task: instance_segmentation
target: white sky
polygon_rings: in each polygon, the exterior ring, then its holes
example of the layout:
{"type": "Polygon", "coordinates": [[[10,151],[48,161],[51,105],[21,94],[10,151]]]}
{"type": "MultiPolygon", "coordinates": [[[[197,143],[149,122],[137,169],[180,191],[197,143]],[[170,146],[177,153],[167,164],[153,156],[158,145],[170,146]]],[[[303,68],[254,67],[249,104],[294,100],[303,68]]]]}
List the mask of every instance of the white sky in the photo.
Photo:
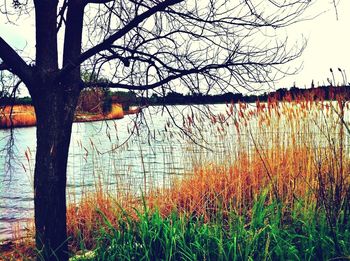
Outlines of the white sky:
{"type": "Polygon", "coordinates": [[[327,78],[331,78],[330,68],[338,72],[334,74],[337,82],[342,83],[342,78],[340,74],[337,70],[340,68],[346,72],[349,76],[347,81],[350,81],[350,0],[340,0],[337,10],[339,18],[338,21],[331,0],[316,0],[316,4],[308,11],[316,13],[326,11],[318,17],[310,21],[305,21],[295,25],[287,29],[289,35],[296,37],[304,35],[308,40],[307,46],[299,62],[303,62],[303,68],[297,75],[285,77],[276,87],[289,87],[295,82],[297,86],[303,87],[304,85],[308,87],[311,85],[311,81],[314,80],[315,84],[327,84],[327,78]]]}
{"type": "MultiPolygon", "coordinates": [[[[275,84],[275,88],[281,88],[290,87],[294,85],[301,87],[309,87],[313,79],[316,85],[328,84],[326,79],[333,77],[328,69],[332,68],[335,71],[336,81],[342,84],[342,79],[341,75],[338,71],[338,67],[342,69],[348,74],[348,83],[350,80],[350,0],[340,0],[337,8],[339,18],[337,21],[334,7],[331,0],[314,0],[315,3],[308,11],[309,16],[320,15],[312,20],[301,22],[291,26],[286,29],[290,42],[293,43],[298,40],[302,43],[302,37],[306,38],[308,42],[306,49],[300,59],[290,64],[290,68],[294,68],[302,64],[302,69],[298,74],[286,77],[275,84]]],[[[34,27],[34,17],[28,17],[20,21],[17,26],[5,24],[5,18],[0,13],[0,35],[9,43],[17,48],[24,49],[24,54],[33,57],[33,52],[35,44],[34,27]]]]}

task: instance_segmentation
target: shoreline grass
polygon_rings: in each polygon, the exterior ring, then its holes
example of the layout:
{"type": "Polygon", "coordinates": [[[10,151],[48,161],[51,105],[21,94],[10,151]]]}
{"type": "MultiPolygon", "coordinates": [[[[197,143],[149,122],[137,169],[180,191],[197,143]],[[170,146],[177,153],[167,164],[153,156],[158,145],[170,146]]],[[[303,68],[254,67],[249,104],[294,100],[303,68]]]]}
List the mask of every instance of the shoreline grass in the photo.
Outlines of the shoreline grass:
{"type": "Polygon", "coordinates": [[[304,206],[300,203],[290,210],[290,217],[283,217],[281,211],[283,206],[274,201],[266,205],[265,202],[268,192],[264,191],[256,200],[251,210],[251,217],[247,218],[232,211],[228,213],[217,212],[211,221],[207,222],[201,217],[182,215],[175,211],[171,212],[169,216],[163,217],[158,210],[149,211],[146,205],[143,212],[138,212],[138,217],[136,221],[126,214],[118,219],[118,226],[123,229],[116,229],[102,213],[106,228],[100,229],[96,236],[97,241],[94,253],[95,258],[99,260],[235,260],[326,260],[332,258],[349,258],[350,237],[349,224],[337,223],[337,239],[339,246],[336,246],[329,229],[325,213],[321,211],[310,211],[301,210],[304,206]]]}
{"type": "MultiPolygon", "coordinates": [[[[316,193],[304,187],[301,179],[296,187],[291,187],[289,193],[284,186],[278,193],[283,196],[276,199],[271,182],[258,176],[260,183],[256,184],[249,179],[246,184],[237,185],[238,179],[234,178],[238,173],[233,167],[226,169],[221,166],[210,165],[201,169],[197,169],[192,176],[176,182],[172,188],[152,193],[141,198],[117,202],[115,198],[102,193],[87,198],[77,206],[81,210],[69,212],[69,232],[74,252],[93,250],[96,260],[137,260],[143,257],[147,260],[176,260],[180,259],[189,260],[269,260],[282,259],[305,260],[315,259],[324,260],[332,258],[350,258],[350,224],[346,217],[350,214],[345,203],[339,210],[334,223],[329,222],[329,210],[316,193]]],[[[245,175],[249,176],[260,168],[258,167],[245,175]]],[[[276,160],[277,166],[282,163],[276,160]]]]}
{"type": "MultiPolygon", "coordinates": [[[[0,110],[0,128],[23,127],[30,127],[36,125],[36,119],[34,107],[31,105],[14,105],[13,107],[9,106],[1,107],[0,110]]],[[[110,112],[106,114],[98,113],[88,113],[76,112],[74,122],[82,122],[97,121],[115,119],[119,119],[123,118],[125,114],[130,114],[137,113],[138,110],[129,111],[124,112],[122,106],[119,104],[112,104],[110,112]]]]}

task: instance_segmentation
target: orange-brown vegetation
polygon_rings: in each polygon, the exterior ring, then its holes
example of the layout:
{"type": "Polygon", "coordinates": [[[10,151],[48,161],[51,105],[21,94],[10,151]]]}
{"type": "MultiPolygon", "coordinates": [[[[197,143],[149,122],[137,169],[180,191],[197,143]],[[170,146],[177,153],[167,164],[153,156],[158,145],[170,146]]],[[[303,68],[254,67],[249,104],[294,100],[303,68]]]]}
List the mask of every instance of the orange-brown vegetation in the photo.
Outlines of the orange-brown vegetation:
{"type": "Polygon", "coordinates": [[[121,104],[112,104],[111,111],[106,115],[106,119],[119,119],[124,117],[124,112],[121,104]]]}
{"type": "MultiPolygon", "coordinates": [[[[283,151],[277,149],[266,153],[262,161],[258,153],[249,154],[241,154],[233,164],[228,166],[224,165],[210,164],[195,169],[193,175],[183,180],[176,181],[171,188],[164,191],[151,193],[147,200],[150,206],[157,207],[164,216],[168,216],[174,210],[187,215],[201,217],[206,221],[216,217],[217,212],[229,214],[233,211],[241,216],[244,213],[249,215],[254,202],[263,191],[268,187],[270,195],[268,198],[273,202],[276,198],[286,206],[292,207],[292,205],[300,200],[306,203],[314,204],[318,200],[319,184],[319,179],[326,180],[329,173],[333,166],[330,164],[324,164],[321,170],[314,164],[315,160],[315,156],[314,152],[308,149],[287,149],[283,151]]],[[[349,173],[350,169],[348,163],[344,172],[349,173]]],[[[350,182],[349,176],[344,181],[348,186],[350,182]]],[[[341,192],[345,194],[346,190],[341,192]]],[[[349,159],[345,160],[349,163],[349,159]]],[[[327,186],[332,185],[328,183],[327,186]]]]}
{"type": "Polygon", "coordinates": [[[105,219],[109,221],[112,226],[117,227],[118,219],[123,210],[131,214],[134,212],[133,207],[140,207],[140,202],[138,198],[122,195],[114,196],[112,197],[101,189],[95,193],[87,193],[77,205],[73,204],[69,204],[67,211],[67,218],[68,222],[67,227],[68,234],[70,238],[71,248],[73,252],[79,248],[79,243],[82,239],[87,248],[90,249],[94,247],[96,242],[95,241],[96,232],[102,227],[106,227],[105,219]]]}
{"type": "Polygon", "coordinates": [[[90,88],[92,89],[83,90],[80,95],[77,106],[76,111],[79,112],[88,112],[98,114],[102,114],[103,112],[103,104],[105,96],[105,91],[101,89],[97,88],[90,88]]]}
{"type": "MultiPolygon", "coordinates": [[[[317,205],[326,205],[332,213],[337,216],[337,207],[330,204],[342,204],[349,197],[350,179],[350,159],[343,149],[344,131],[342,119],[345,103],[337,102],[296,101],[292,103],[283,103],[273,102],[251,106],[244,104],[232,105],[227,107],[226,113],[213,117],[211,124],[222,126],[217,128],[217,132],[226,132],[225,128],[236,128],[238,135],[237,140],[233,140],[235,149],[219,161],[208,161],[194,167],[193,172],[173,182],[172,186],[148,193],[145,197],[149,209],[157,208],[162,216],[168,216],[174,211],[193,217],[200,217],[207,221],[211,220],[219,212],[225,216],[232,212],[249,217],[254,203],[262,192],[267,189],[269,194],[267,203],[277,200],[285,206],[284,214],[288,216],[289,210],[296,203],[303,202],[305,209],[317,205]],[[231,125],[227,126],[227,117],[233,117],[231,125]]],[[[77,205],[70,205],[68,209],[68,232],[74,243],[82,239],[90,246],[94,245],[94,231],[104,225],[103,215],[113,226],[117,227],[117,220],[122,210],[135,217],[133,208],[142,209],[142,200],[138,198],[109,195],[100,191],[96,194],[87,196],[77,205]]],[[[196,117],[188,116],[187,125],[195,124],[196,117]]]]}
{"type": "Polygon", "coordinates": [[[35,247],[35,243],[33,239],[31,238],[26,238],[20,240],[10,241],[0,245],[0,260],[9,261],[18,260],[35,260],[35,254],[36,256],[35,247]]]}
{"type": "Polygon", "coordinates": [[[12,126],[17,127],[29,126],[33,126],[37,123],[36,122],[34,107],[29,105],[14,105],[13,107],[9,106],[4,107],[0,109],[0,128],[8,128],[12,126]]]}
{"type": "MultiPolygon", "coordinates": [[[[21,127],[27,127],[36,125],[36,118],[35,114],[34,107],[29,105],[14,105],[11,110],[11,106],[7,106],[0,109],[0,128],[21,127]]],[[[75,122],[83,122],[104,120],[115,119],[120,119],[124,117],[124,112],[120,104],[112,104],[110,113],[105,114],[99,113],[95,113],[77,112],[75,116],[75,122]]]]}

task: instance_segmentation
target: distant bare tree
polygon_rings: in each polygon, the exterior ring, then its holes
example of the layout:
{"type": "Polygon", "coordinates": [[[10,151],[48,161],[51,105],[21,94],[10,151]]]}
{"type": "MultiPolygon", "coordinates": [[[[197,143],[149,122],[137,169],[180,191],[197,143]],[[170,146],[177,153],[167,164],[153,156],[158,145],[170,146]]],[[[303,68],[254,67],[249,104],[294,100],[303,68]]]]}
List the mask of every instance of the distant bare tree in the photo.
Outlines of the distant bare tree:
{"type": "Polygon", "coordinates": [[[34,181],[36,245],[42,256],[47,260],[68,260],[66,224],[66,176],[68,152],[74,114],[80,92],[86,87],[92,86],[109,87],[143,91],[153,89],[158,90],[162,94],[176,87],[189,90],[193,93],[206,93],[211,90],[222,91],[240,86],[250,89],[254,88],[254,83],[262,84],[276,79],[283,65],[300,56],[304,46],[289,48],[286,39],[282,41],[275,37],[278,30],[295,22],[310,4],[311,0],[187,0],[33,0],[11,0],[0,3],[1,16],[10,21],[12,17],[35,13],[35,57],[33,62],[20,56],[4,39],[0,37],[0,69],[9,71],[21,79],[28,89],[32,98],[37,118],[37,145],[34,181]],[[109,77],[109,81],[85,83],[81,78],[81,67],[98,76],[109,77]],[[58,34],[64,30],[63,55],[59,59],[58,34]]]}

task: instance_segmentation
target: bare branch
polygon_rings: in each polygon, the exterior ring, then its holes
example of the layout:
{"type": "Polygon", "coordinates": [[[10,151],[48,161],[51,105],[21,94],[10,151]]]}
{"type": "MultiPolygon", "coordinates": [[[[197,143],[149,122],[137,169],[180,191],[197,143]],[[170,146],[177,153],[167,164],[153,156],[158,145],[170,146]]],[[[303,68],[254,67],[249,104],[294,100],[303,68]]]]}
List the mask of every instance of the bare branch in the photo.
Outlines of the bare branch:
{"type": "Polygon", "coordinates": [[[10,69],[5,63],[1,63],[0,66],[0,71],[9,70],[10,69]]]}
{"type": "MultiPolygon", "coordinates": [[[[112,88],[116,88],[132,90],[148,90],[157,88],[169,83],[174,80],[182,78],[188,75],[206,74],[210,76],[210,71],[214,70],[216,71],[220,69],[224,69],[231,70],[238,67],[243,67],[249,73],[250,69],[246,67],[261,68],[262,72],[264,67],[269,66],[279,65],[288,61],[282,61],[270,62],[267,64],[254,62],[238,63],[234,63],[230,61],[225,62],[227,63],[219,64],[213,64],[205,66],[201,68],[194,68],[186,70],[183,70],[175,74],[169,75],[169,76],[154,83],[143,85],[135,85],[119,83],[105,82],[95,82],[85,83],[85,87],[91,87],[112,88]]],[[[259,81],[258,77],[256,80],[254,81],[259,81]]]]}
{"type": "Polygon", "coordinates": [[[112,0],[86,0],[86,4],[104,4],[114,1],[112,0]]]}
{"type": "Polygon", "coordinates": [[[335,11],[336,19],[337,21],[339,17],[338,16],[338,12],[336,0],[333,0],[333,4],[335,11]]]}
{"type": "Polygon", "coordinates": [[[66,73],[76,67],[83,62],[101,51],[108,49],[114,42],[122,37],[139,25],[143,21],[156,13],[160,12],[164,10],[170,6],[181,2],[185,0],[165,0],[141,14],[137,16],[133,19],[125,26],[121,29],[109,37],[99,44],[96,45],[90,49],[83,53],[81,55],[77,61],[73,61],[68,65],[63,68],[61,72],[61,77],[66,73]]]}
{"type": "Polygon", "coordinates": [[[62,24],[66,22],[65,19],[65,13],[67,9],[68,5],[68,0],[65,0],[63,3],[57,16],[58,20],[59,20],[57,26],[57,32],[59,31],[62,25],[62,24]]]}
{"type": "Polygon", "coordinates": [[[32,71],[30,67],[26,63],[17,53],[1,36],[0,38],[0,58],[4,61],[1,65],[2,68],[10,71],[15,74],[26,84],[32,82],[32,71]]]}

